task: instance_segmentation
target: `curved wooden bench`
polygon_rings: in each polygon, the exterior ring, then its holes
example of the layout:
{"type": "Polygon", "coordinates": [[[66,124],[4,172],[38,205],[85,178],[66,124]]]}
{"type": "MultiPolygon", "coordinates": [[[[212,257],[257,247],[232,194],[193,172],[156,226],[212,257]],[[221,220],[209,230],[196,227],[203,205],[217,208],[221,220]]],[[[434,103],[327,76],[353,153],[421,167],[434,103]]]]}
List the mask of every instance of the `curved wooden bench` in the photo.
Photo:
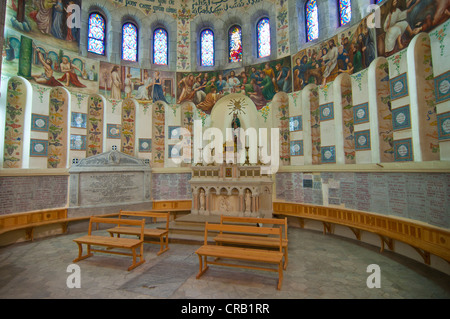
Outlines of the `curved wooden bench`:
{"type": "MultiPolygon", "coordinates": [[[[67,217],[67,208],[58,208],[54,209],[40,210],[22,213],[15,213],[3,215],[0,216],[0,236],[9,232],[20,230],[25,230],[25,240],[30,241],[34,241],[34,232],[35,228],[51,225],[60,224],[62,233],[67,233],[68,223],[85,220],[88,221],[91,216],[73,217],[67,217]]],[[[107,217],[118,216],[116,214],[101,215],[107,217]]]]}
{"type": "Polygon", "coordinates": [[[300,218],[300,226],[304,228],[304,219],[309,219],[319,221],[323,223],[323,233],[333,233],[333,224],[346,226],[350,228],[359,241],[361,238],[361,231],[366,231],[376,234],[380,237],[381,243],[380,251],[383,252],[386,244],[390,250],[394,250],[394,240],[398,240],[411,246],[420,254],[426,264],[430,265],[430,254],[440,257],[450,263],[450,231],[419,222],[371,213],[362,212],[338,207],[330,207],[300,204],[299,203],[273,202],[273,215],[280,216],[288,216],[300,218]]]}

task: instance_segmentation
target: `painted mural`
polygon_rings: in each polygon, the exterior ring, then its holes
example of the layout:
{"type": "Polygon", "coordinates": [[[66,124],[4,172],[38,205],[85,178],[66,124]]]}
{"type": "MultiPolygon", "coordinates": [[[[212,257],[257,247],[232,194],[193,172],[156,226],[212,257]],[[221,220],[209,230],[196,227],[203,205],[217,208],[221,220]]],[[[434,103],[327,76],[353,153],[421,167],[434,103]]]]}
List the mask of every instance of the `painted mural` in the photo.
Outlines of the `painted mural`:
{"type": "Polygon", "coordinates": [[[2,68],[2,75],[13,76],[18,75],[24,77],[32,83],[48,87],[65,87],[74,92],[89,94],[98,92],[98,62],[94,60],[82,58],[76,53],[67,51],[63,45],[59,49],[44,44],[8,28],[5,33],[5,41],[4,58],[2,68]]]}
{"type": "Polygon", "coordinates": [[[68,120],[68,111],[69,105],[68,100],[69,95],[67,91],[60,87],[50,90],[49,116],[48,145],[47,168],[66,168],[67,150],[67,140],[68,130],[67,126],[68,120]]]}
{"type": "Polygon", "coordinates": [[[387,2],[381,6],[381,28],[377,28],[377,50],[379,56],[389,56],[407,47],[414,36],[420,32],[429,32],[433,29],[447,20],[450,15],[450,2],[447,0],[393,0],[387,2]]]}
{"type": "Polygon", "coordinates": [[[35,39],[39,39],[43,42],[52,46],[64,48],[70,51],[78,51],[78,47],[80,36],[80,29],[68,27],[67,20],[72,20],[71,16],[75,11],[67,12],[69,5],[77,5],[81,7],[81,0],[7,0],[6,19],[6,27],[13,29],[28,37],[35,39]],[[23,3],[24,7],[21,6],[23,3]]]}
{"type": "Polygon", "coordinates": [[[176,103],[180,104],[186,101],[192,102],[201,110],[207,114],[210,114],[213,107],[218,100],[222,97],[232,93],[242,93],[247,95],[255,104],[257,109],[260,110],[272,100],[277,92],[291,93],[292,89],[292,84],[290,57],[281,59],[246,67],[215,72],[199,72],[177,73],[177,98],[176,103]]]}
{"type": "Polygon", "coordinates": [[[328,40],[321,43],[300,51],[292,57],[293,63],[293,79],[294,91],[300,90],[310,83],[323,86],[328,82],[333,81],[340,73],[354,74],[368,67],[372,61],[376,58],[376,47],[374,30],[367,26],[367,19],[363,19],[359,24],[355,26],[337,34],[328,40]]]}

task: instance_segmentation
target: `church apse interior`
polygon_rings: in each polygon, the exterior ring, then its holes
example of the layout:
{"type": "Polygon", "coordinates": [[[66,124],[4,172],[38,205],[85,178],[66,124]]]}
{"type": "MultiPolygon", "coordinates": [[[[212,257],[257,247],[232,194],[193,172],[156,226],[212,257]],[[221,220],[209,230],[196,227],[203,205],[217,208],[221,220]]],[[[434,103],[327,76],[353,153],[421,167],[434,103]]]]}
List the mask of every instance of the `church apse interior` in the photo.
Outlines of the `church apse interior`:
{"type": "MultiPolygon", "coordinates": [[[[118,214],[120,210],[138,211],[169,210],[175,238],[176,220],[191,217],[204,221],[219,220],[221,215],[254,218],[287,218],[290,232],[308,231],[374,247],[376,254],[393,253],[441,274],[449,284],[450,265],[450,2],[442,0],[326,0],[102,0],[8,0],[0,5],[0,38],[2,42],[0,100],[0,251],[39,241],[55,240],[88,231],[89,216],[118,214]],[[68,219],[63,228],[56,222],[59,218],[68,219]]],[[[77,250],[74,242],[68,254],[75,258],[77,250]]],[[[290,249],[302,243],[289,240],[290,249]]],[[[450,297],[448,285],[443,298],[450,297]]]]}

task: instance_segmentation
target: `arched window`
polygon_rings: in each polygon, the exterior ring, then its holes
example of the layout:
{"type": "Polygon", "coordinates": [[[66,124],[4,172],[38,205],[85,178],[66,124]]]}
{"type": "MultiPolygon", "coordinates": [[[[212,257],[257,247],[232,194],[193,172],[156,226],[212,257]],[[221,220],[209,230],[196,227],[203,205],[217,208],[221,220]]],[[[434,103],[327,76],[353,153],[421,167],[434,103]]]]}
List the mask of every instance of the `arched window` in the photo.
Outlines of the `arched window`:
{"type": "Polygon", "coordinates": [[[261,18],[257,24],[257,48],[258,58],[262,58],[265,57],[270,56],[271,52],[270,39],[270,29],[269,18],[261,18]]]}
{"type": "Polygon", "coordinates": [[[122,59],[127,61],[136,62],[138,55],[138,28],[132,23],[125,23],[122,28],[122,59]]]}
{"type": "Polygon", "coordinates": [[[106,22],[103,16],[98,13],[91,13],[89,17],[88,32],[88,51],[97,54],[101,55],[105,55],[105,49],[106,27],[106,22]]]}
{"type": "Polygon", "coordinates": [[[242,48],[242,31],[240,27],[236,25],[230,28],[228,38],[229,36],[229,61],[232,62],[241,62],[243,53],[242,48]]]}
{"type": "Polygon", "coordinates": [[[317,2],[316,0],[310,0],[306,2],[305,7],[306,27],[307,41],[311,41],[317,39],[319,34],[318,10],[317,2]]]}
{"type": "Polygon", "coordinates": [[[339,7],[339,11],[340,25],[342,26],[350,22],[351,18],[352,11],[351,8],[351,0],[339,0],[338,3],[339,7]]]}
{"type": "Polygon", "coordinates": [[[153,34],[153,62],[154,64],[163,65],[167,65],[168,63],[168,34],[165,29],[160,28],[155,29],[155,30],[153,34]]]}
{"type": "Polygon", "coordinates": [[[200,37],[200,53],[201,65],[204,66],[213,66],[214,64],[214,35],[213,31],[209,29],[206,29],[201,32],[200,37]]]}

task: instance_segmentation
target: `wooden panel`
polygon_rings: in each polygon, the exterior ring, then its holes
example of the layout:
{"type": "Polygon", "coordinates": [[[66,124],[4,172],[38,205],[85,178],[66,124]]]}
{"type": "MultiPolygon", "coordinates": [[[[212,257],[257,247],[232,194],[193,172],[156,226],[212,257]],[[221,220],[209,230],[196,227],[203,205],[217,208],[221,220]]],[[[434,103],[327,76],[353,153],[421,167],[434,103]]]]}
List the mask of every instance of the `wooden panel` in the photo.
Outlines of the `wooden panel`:
{"type": "Polygon", "coordinates": [[[47,221],[51,221],[66,218],[67,216],[67,209],[56,209],[54,210],[49,210],[37,211],[22,213],[17,213],[4,215],[0,216],[0,229],[4,229],[27,225],[47,221]]]}

